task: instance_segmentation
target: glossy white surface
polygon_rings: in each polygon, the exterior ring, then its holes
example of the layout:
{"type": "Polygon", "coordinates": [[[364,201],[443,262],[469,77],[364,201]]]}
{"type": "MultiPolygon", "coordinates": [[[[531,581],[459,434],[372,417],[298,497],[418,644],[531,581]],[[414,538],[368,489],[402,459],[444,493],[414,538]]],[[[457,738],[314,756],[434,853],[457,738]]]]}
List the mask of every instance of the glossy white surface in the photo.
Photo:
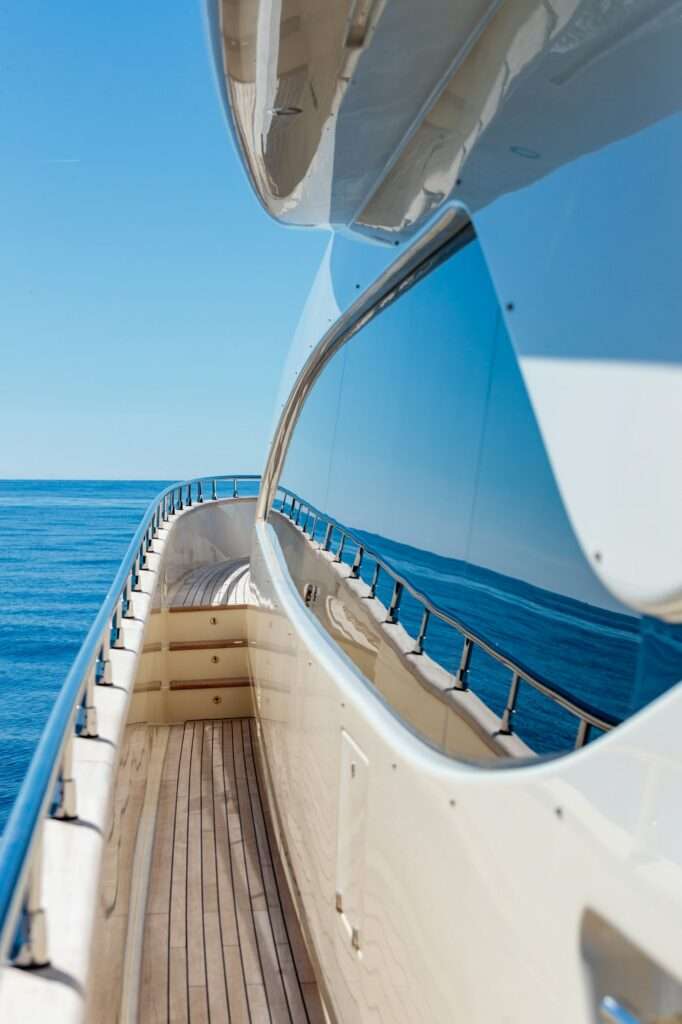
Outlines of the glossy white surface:
{"type": "Polygon", "coordinates": [[[568,360],[528,356],[521,360],[522,370],[552,459],[556,477],[577,534],[594,569],[613,593],[630,606],[673,622],[682,621],[682,533],[679,522],[679,510],[682,506],[682,463],[676,439],[682,436],[682,367],[668,364],[608,361],[582,359],[568,360]]]}
{"type": "MultiPolygon", "coordinates": [[[[407,731],[375,697],[365,680],[307,612],[292,585],[272,529],[258,523],[251,563],[262,606],[248,613],[258,712],[272,787],[306,920],[340,1024],[464,1021],[481,1024],[504,1020],[508,1024],[589,1024],[597,1019],[589,968],[581,953],[581,927],[590,908],[631,939],[663,969],[678,975],[682,930],[682,842],[677,824],[682,767],[679,738],[682,721],[682,691],[677,687],[613,733],[576,754],[530,767],[493,771],[460,765],[432,751],[407,731]],[[363,922],[359,951],[353,948],[346,923],[336,909],[339,803],[344,731],[360,749],[367,762],[366,838],[360,875],[363,922]]],[[[621,992],[628,995],[630,982],[622,971],[621,992]]]]}

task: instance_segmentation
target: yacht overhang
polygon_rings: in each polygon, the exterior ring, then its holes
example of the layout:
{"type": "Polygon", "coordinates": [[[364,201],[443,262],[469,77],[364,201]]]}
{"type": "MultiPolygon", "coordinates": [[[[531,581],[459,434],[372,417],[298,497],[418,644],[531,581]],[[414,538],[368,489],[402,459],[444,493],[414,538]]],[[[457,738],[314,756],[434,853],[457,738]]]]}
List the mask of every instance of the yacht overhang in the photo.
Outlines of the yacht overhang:
{"type": "Polygon", "coordinates": [[[226,112],[254,190],[270,215],[288,224],[347,228],[387,241],[404,240],[421,228],[441,205],[455,198],[474,213],[506,194],[522,189],[580,158],[643,130],[680,110],[682,97],[676,61],[670,58],[679,44],[679,14],[667,0],[641,0],[637,4],[616,3],[606,10],[594,0],[514,0],[502,6],[498,0],[422,0],[341,0],[336,4],[315,0],[205,0],[217,76],[226,112]],[[632,66],[649,68],[649,74],[633,77],[632,66]]]}

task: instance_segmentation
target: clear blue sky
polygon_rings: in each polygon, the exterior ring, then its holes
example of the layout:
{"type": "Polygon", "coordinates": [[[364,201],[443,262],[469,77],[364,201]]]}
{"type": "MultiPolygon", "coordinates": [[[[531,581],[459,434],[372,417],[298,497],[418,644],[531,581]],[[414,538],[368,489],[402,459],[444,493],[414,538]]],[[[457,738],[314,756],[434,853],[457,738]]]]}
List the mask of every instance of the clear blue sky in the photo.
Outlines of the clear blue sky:
{"type": "Polygon", "coordinates": [[[280,371],[304,300],[328,237],[322,232],[287,230],[268,219],[250,191],[229,137],[214,82],[199,0],[99,3],[26,0],[0,7],[0,164],[2,204],[0,251],[0,477],[175,478],[205,473],[260,470],[265,455],[280,371]]]}

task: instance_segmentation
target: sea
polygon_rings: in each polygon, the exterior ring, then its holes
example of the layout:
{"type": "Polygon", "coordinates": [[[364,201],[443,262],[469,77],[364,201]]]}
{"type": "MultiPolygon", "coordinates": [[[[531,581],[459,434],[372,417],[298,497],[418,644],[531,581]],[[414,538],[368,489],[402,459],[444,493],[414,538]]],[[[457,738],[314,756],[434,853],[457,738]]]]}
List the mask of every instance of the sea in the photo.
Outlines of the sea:
{"type": "Polygon", "coordinates": [[[111,583],[113,577],[144,512],[151,499],[167,485],[162,481],[20,481],[0,481],[0,828],[3,827],[55,697],[111,583]]]}

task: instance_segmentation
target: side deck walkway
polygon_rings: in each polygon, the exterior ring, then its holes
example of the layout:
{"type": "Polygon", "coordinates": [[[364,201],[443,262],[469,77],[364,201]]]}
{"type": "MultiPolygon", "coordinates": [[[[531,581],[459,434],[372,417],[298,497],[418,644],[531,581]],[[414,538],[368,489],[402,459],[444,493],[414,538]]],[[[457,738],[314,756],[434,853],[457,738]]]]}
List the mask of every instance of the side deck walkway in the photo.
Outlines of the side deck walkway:
{"type": "Polygon", "coordinates": [[[253,752],[252,721],[245,719],[185,723],[171,728],[161,788],[146,916],[139,1018],[147,1024],[206,1024],[323,1024],[324,1018],[318,992],[262,802],[253,752]]]}

